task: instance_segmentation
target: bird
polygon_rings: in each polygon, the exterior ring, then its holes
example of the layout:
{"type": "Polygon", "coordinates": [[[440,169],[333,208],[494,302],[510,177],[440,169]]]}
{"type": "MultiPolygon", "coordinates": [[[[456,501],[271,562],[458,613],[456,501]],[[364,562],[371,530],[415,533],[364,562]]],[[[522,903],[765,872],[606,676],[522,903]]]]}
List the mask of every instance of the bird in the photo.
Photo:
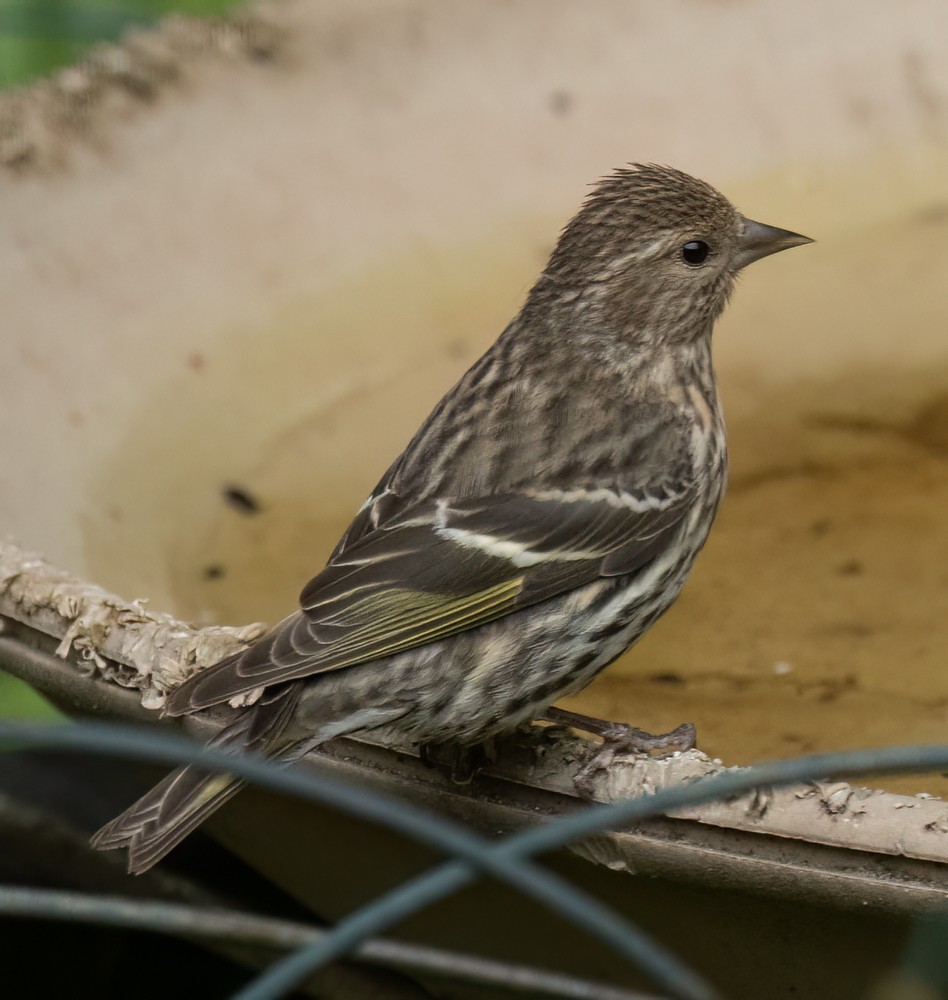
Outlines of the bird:
{"type": "MultiPolygon", "coordinates": [[[[550,258],[514,319],[433,410],[360,508],[321,571],[302,589],[298,609],[252,645],[192,675],[169,694],[163,712],[176,717],[239,703],[214,745],[288,763],[341,734],[392,733],[407,742],[473,747],[539,718],[581,725],[585,718],[553,707],[557,699],[580,690],[645,633],[676,599],[710,530],[728,479],[726,435],[712,361],[712,331],[744,266],[812,239],[748,219],[711,185],[670,166],[633,162],[600,178],[560,234],[550,258]]],[[[242,787],[240,778],[187,765],[173,772],[92,838],[96,849],[126,848],[130,873],[145,872],[242,787]]],[[[616,736],[615,725],[588,719],[590,731],[616,736]]]]}

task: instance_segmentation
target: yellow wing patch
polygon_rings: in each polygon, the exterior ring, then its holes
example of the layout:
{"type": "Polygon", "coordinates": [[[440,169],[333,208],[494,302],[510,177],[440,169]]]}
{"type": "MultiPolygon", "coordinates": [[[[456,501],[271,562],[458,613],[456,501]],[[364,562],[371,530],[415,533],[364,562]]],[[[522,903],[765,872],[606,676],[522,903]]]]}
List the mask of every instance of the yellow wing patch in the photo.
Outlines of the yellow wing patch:
{"type": "Polygon", "coordinates": [[[323,619],[328,625],[357,626],[344,637],[331,644],[332,668],[340,667],[392,655],[398,652],[437,640],[498,618],[509,612],[522,588],[525,577],[521,576],[474,593],[457,597],[450,597],[399,588],[368,596],[354,602],[338,615],[323,619]]]}

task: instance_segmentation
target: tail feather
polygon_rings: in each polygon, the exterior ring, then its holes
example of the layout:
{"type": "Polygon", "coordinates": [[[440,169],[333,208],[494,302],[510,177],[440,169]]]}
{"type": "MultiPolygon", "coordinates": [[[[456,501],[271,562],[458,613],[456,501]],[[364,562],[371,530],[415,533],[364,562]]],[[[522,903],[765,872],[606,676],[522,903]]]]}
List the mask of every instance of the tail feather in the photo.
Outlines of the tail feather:
{"type": "MultiPolygon", "coordinates": [[[[214,773],[195,766],[186,766],[172,772],[125,811],[100,829],[91,839],[92,846],[98,849],[129,848],[128,869],[131,874],[138,874],[152,867],[209,816],[242,788],[244,782],[235,775],[214,773]]],[[[279,686],[266,693],[258,703],[247,709],[207,744],[222,749],[260,753],[279,760],[296,745],[292,742],[286,744],[281,739],[299,699],[302,686],[298,683],[279,686]]]]}
{"type": "Polygon", "coordinates": [[[93,836],[91,844],[98,849],[128,848],[128,870],[132,875],[144,872],[160,860],[214,811],[237,792],[244,782],[233,775],[211,773],[189,765],[174,771],[128,809],[103,827],[93,836]]]}
{"type": "MultiPolygon", "coordinates": [[[[138,874],[151,868],[213,812],[243,787],[244,781],[234,774],[216,773],[191,765],[172,772],[124,812],[100,829],[90,840],[96,849],[129,848],[128,869],[131,874],[138,874]]],[[[312,722],[310,732],[301,737],[299,729],[290,725],[305,682],[294,682],[269,689],[257,703],[243,710],[233,722],[219,733],[208,745],[234,752],[247,751],[284,764],[294,762],[315,746],[349,732],[369,730],[387,724],[406,712],[405,705],[386,708],[368,707],[335,717],[329,705],[326,718],[321,724],[312,722]]]]}

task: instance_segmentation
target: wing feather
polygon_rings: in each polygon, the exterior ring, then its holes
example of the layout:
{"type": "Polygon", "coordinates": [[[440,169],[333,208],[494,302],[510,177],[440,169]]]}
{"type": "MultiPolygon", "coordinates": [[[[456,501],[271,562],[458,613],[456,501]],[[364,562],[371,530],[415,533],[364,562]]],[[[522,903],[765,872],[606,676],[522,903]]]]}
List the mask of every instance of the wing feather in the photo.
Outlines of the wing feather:
{"type": "Polygon", "coordinates": [[[386,492],[387,518],[374,522],[371,511],[360,511],[359,536],[341,549],[301,593],[301,609],[253,646],[196,675],[172,693],[165,711],[180,715],[223,702],[247,691],[390,656],[468,630],[601,577],[635,573],[662,552],[682,528],[694,498],[691,483],[677,489],[633,496],[616,489],[597,488],[500,495],[456,501],[433,500],[398,506],[386,492]]]}

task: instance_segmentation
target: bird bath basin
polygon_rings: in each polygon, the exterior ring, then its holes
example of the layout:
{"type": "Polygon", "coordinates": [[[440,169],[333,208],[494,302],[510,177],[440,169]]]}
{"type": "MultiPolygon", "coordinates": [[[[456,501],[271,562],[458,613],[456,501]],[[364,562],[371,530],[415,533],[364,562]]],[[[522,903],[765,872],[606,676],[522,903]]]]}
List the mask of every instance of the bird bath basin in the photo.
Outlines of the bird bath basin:
{"type": "MultiPolygon", "coordinates": [[[[76,575],[199,625],[280,619],[421,417],[508,321],[591,179],[630,159],[668,162],[710,180],[750,216],[815,236],[818,246],[754,267],[716,334],[717,362],[730,431],[732,488],[682,600],[640,645],[568,706],[662,731],[690,718],[707,753],[732,765],[823,750],[945,740],[948,575],[948,348],[944,339],[948,82],[934,39],[948,27],[943,4],[918,3],[914,19],[854,4],[634,6],[600,2],[597,19],[564,4],[553,18],[539,1],[451,10],[433,3],[264,6],[236,42],[190,40],[180,25],[158,46],[144,35],[128,44],[126,74],[88,69],[0,103],[0,260],[4,309],[1,530],[76,575]],[[701,56],[702,81],[668,73],[670,44],[701,56]]],[[[761,970],[733,967],[725,941],[754,932],[769,982],[795,981],[846,996],[895,958],[907,918],[933,901],[946,836],[915,861],[898,855],[913,809],[894,807],[885,843],[820,839],[818,819],[791,832],[727,832],[703,820],[666,821],[631,846],[610,841],[555,862],[621,906],[635,885],[635,912],[660,927],[674,922],[682,951],[739,996],[754,996],[761,970]],[[791,957],[829,940],[844,959],[836,973],[791,957]],[[836,890],[856,867],[873,877],[849,895],[836,890]],[[872,952],[875,964],[856,980],[845,958],[872,952]],[[685,823],[695,851],[669,851],[685,823]]],[[[246,794],[213,827],[224,842],[329,918],[426,858],[324,812],[272,799],[265,815],[246,794]],[[318,827],[333,844],[359,843],[357,866],[314,865],[304,846],[318,827]]],[[[462,792],[407,760],[392,769],[370,750],[348,747],[323,766],[354,770],[486,828],[523,826],[530,811],[571,807],[568,776],[501,774],[462,792]]],[[[491,947],[530,922],[519,958],[542,961],[562,927],[486,887],[472,895],[472,912],[504,912],[491,947]]],[[[77,710],[137,716],[134,694],[81,686],[61,673],[22,667],[24,676],[77,710]]],[[[881,787],[905,796],[948,793],[944,776],[886,778],[881,787]]],[[[414,922],[411,932],[436,937],[461,909],[458,901],[414,922]]],[[[602,954],[573,946],[576,967],[601,968],[602,954]]]]}

